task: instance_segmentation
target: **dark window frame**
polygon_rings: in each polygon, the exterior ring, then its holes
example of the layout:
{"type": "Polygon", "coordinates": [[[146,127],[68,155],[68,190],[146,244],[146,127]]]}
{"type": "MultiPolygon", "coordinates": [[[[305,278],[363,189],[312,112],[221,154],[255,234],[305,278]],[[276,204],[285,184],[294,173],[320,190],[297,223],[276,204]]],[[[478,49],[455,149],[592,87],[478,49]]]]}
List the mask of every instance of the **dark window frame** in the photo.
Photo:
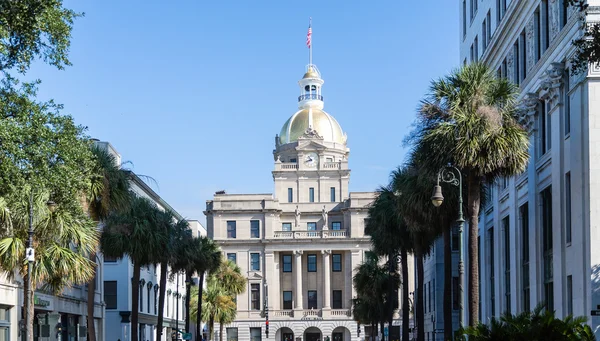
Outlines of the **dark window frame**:
{"type": "Polygon", "coordinates": [[[228,261],[231,261],[235,263],[236,265],[237,263],[237,253],[227,253],[226,256],[228,261]]]}
{"type": "Polygon", "coordinates": [[[342,290],[333,290],[332,293],[332,309],[343,309],[343,299],[342,290]]]}
{"type": "Polygon", "coordinates": [[[282,223],[282,231],[292,231],[292,223],[287,222],[283,222],[285,223],[282,223]]]}
{"type": "Polygon", "coordinates": [[[283,256],[282,254],[282,272],[286,273],[290,273],[293,272],[292,255],[288,255],[284,254],[283,256]],[[289,265],[289,270],[286,270],[286,266],[288,265],[286,262],[286,259],[289,259],[289,265]]]}
{"type": "Polygon", "coordinates": [[[315,254],[308,254],[307,257],[307,272],[317,272],[318,267],[317,266],[317,255],[315,254]],[[312,265],[313,267],[310,266],[312,265]]]}
{"type": "Polygon", "coordinates": [[[118,309],[118,282],[116,281],[104,281],[103,286],[104,284],[104,295],[105,309],[109,309],[111,310],[118,309]],[[107,284],[114,285],[114,294],[109,292],[108,287],[107,289],[107,284]],[[114,299],[114,304],[113,301],[113,297],[114,299]]]}
{"type": "Polygon", "coordinates": [[[308,290],[307,297],[307,309],[318,309],[318,294],[317,290],[308,290]],[[312,298],[311,295],[314,295],[312,298]]]}
{"type": "Polygon", "coordinates": [[[315,192],[313,187],[310,187],[309,190],[309,202],[314,203],[315,201],[315,192]]]}
{"type": "Polygon", "coordinates": [[[339,231],[342,230],[342,222],[340,221],[334,221],[333,223],[332,221],[331,229],[335,231],[339,231]],[[336,226],[337,224],[337,228],[336,226]]]}
{"type": "Polygon", "coordinates": [[[342,270],[342,255],[340,254],[332,254],[332,272],[341,272],[342,270]],[[336,258],[338,258],[337,262],[336,259],[336,258]],[[336,266],[337,265],[339,266],[336,266]]]}
{"type": "Polygon", "coordinates": [[[226,222],[227,226],[227,238],[236,239],[237,231],[237,225],[236,221],[228,221],[226,222]]]}
{"type": "Polygon", "coordinates": [[[252,252],[250,255],[250,270],[253,271],[260,271],[261,268],[260,263],[260,253],[252,252]]]}
{"type": "Polygon", "coordinates": [[[251,220],[250,223],[250,230],[251,238],[260,238],[260,221],[258,220],[251,220]]]}
{"type": "Polygon", "coordinates": [[[283,309],[285,310],[289,310],[293,309],[293,292],[291,291],[283,291],[282,296],[283,309]],[[286,295],[289,295],[289,300],[286,300],[286,295]]]}
{"type": "Polygon", "coordinates": [[[251,283],[251,310],[261,310],[260,297],[260,284],[255,283],[251,283]]]}

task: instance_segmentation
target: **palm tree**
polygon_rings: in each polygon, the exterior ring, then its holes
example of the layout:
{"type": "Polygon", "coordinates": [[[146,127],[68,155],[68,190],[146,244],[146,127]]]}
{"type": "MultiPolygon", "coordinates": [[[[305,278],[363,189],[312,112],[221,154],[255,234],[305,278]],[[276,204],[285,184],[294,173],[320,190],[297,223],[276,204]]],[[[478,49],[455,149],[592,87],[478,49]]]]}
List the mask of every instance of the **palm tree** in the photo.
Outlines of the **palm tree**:
{"type": "MultiPolygon", "coordinates": [[[[209,279],[209,281],[216,282],[222,288],[226,295],[230,296],[233,301],[237,295],[244,293],[246,289],[247,279],[242,274],[241,269],[235,262],[228,260],[223,260],[219,268],[209,279]]],[[[220,341],[223,341],[223,331],[224,325],[232,322],[235,318],[237,310],[237,306],[232,312],[224,309],[217,315],[219,323],[220,333],[220,341]]]]}
{"type": "Polygon", "coordinates": [[[203,290],[205,274],[208,273],[210,277],[215,272],[220,269],[222,262],[222,254],[218,246],[210,239],[202,235],[201,237],[195,238],[191,248],[192,252],[191,255],[193,262],[195,271],[199,277],[198,284],[198,298],[196,303],[197,311],[198,311],[196,321],[196,340],[201,340],[202,332],[201,327],[201,319],[204,319],[203,306],[203,290]]]}
{"type": "MultiPolygon", "coordinates": [[[[82,200],[83,206],[93,220],[97,223],[106,219],[110,213],[120,211],[126,208],[131,200],[130,191],[129,172],[123,169],[117,162],[116,158],[109,152],[105,149],[97,146],[93,146],[92,151],[95,161],[94,176],[90,179],[89,188],[85,200],[82,200]]],[[[94,276],[87,284],[87,315],[88,341],[96,341],[94,317],[95,287],[96,279],[94,276]]],[[[96,256],[95,250],[90,256],[90,261],[92,261],[97,269],[96,256]]]]}
{"type": "MultiPolygon", "coordinates": [[[[10,222],[10,229],[0,229],[0,268],[7,270],[7,275],[13,277],[18,272],[26,279],[25,283],[30,283],[30,288],[24,288],[24,300],[29,303],[30,309],[28,313],[33,317],[33,295],[29,296],[29,290],[34,290],[39,287],[57,294],[74,284],[82,284],[94,277],[94,265],[88,258],[98,245],[98,234],[93,221],[86,217],[76,201],[71,198],[64,198],[57,202],[58,206],[56,212],[51,212],[46,204],[49,198],[48,194],[41,191],[36,191],[33,196],[32,204],[35,254],[35,264],[32,270],[31,280],[27,282],[28,263],[24,262],[26,246],[28,242],[28,235],[30,204],[29,199],[32,188],[25,188],[24,190],[4,199],[3,223],[6,227],[10,222]]],[[[33,338],[33,323],[27,327],[31,341],[33,338]]]]}
{"type": "MultiPolygon", "coordinates": [[[[202,303],[201,315],[198,315],[198,310],[194,309],[191,311],[192,319],[203,320],[208,323],[209,336],[208,340],[214,340],[214,325],[215,321],[220,321],[223,316],[223,321],[225,321],[224,317],[228,318],[233,315],[233,319],[227,323],[229,323],[234,320],[237,307],[233,298],[225,292],[224,288],[220,286],[218,282],[214,281],[208,281],[206,289],[204,293],[205,300],[202,303]]],[[[199,298],[197,288],[192,289],[192,298],[191,300],[194,304],[199,298]]],[[[221,338],[222,336],[222,329],[221,331],[221,338]]]]}
{"type": "Polygon", "coordinates": [[[106,220],[100,243],[102,253],[109,257],[119,258],[129,257],[133,263],[132,295],[131,299],[132,311],[131,320],[132,340],[138,340],[139,288],[141,266],[156,264],[161,259],[164,245],[168,243],[168,235],[165,229],[158,225],[158,219],[159,211],[155,204],[144,198],[135,197],[132,201],[130,207],[121,213],[110,215],[106,220]]]}
{"type": "MultiPolygon", "coordinates": [[[[409,334],[409,301],[408,264],[407,260],[408,252],[412,250],[412,241],[409,235],[407,227],[400,213],[399,200],[391,184],[377,189],[377,197],[368,210],[368,219],[365,228],[365,233],[370,236],[374,251],[379,255],[385,255],[388,259],[388,272],[389,278],[397,274],[397,259],[399,254],[401,263],[403,295],[402,320],[402,335],[404,340],[408,340],[409,334]]],[[[393,314],[395,307],[394,300],[390,299],[387,305],[386,319],[391,327],[393,320],[393,314]]],[[[398,288],[390,287],[389,297],[393,297],[398,288]]]]}
{"type": "Polygon", "coordinates": [[[479,296],[478,247],[477,243],[479,214],[481,201],[481,188],[484,183],[499,176],[511,176],[525,171],[529,158],[529,137],[527,132],[516,120],[518,88],[505,78],[498,78],[485,64],[475,63],[465,66],[445,77],[432,83],[429,94],[420,109],[419,116],[420,122],[418,135],[423,142],[435,147],[425,161],[438,165],[451,161],[465,173],[467,192],[467,211],[469,224],[468,247],[469,281],[468,287],[469,297],[469,326],[477,325],[479,296]]]}

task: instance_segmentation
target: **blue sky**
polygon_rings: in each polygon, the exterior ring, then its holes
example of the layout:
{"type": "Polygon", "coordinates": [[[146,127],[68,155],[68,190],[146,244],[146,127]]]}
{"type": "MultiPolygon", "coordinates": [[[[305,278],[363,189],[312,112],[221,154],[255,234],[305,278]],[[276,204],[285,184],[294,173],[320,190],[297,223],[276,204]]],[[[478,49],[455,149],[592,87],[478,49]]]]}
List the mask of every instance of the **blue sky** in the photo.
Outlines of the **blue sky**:
{"type": "Polygon", "coordinates": [[[313,19],[313,61],[319,68],[324,79],[325,110],[334,116],[347,134],[350,151],[351,191],[369,191],[387,182],[390,171],[404,160],[403,140],[413,122],[415,109],[426,91],[430,80],[444,75],[458,65],[458,1],[441,0],[433,1],[249,1],[67,0],[64,5],[87,14],[75,22],[70,57],[74,65],[62,71],[36,63],[26,78],[42,78],[39,95],[43,99],[52,98],[65,105],[65,113],[71,114],[79,124],[86,125],[90,136],[111,142],[137,173],[153,177],[157,182],[156,191],[185,217],[205,221],[202,211],[214,192],[223,189],[230,193],[272,193],[272,180],[274,137],[297,108],[298,82],[304,72],[309,57],[305,42],[309,16],[313,19]]]}

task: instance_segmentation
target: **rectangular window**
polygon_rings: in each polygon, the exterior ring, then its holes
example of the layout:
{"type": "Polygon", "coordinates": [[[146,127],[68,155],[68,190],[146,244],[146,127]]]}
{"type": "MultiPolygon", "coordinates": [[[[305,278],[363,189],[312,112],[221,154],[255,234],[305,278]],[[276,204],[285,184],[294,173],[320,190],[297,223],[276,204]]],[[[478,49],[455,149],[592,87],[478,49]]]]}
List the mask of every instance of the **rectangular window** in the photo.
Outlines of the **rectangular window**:
{"type": "Polygon", "coordinates": [[[293,202],[293,188],[288,188],[288,202],[291,203],[293,202]]]}
{"type": "Polygon", "coordinates": [[[227,238],[236,238],[236,221],[227,221],[227,238]]]}
{"type": "Polygon", "coordinates": [[[10,316],[10,307],[0,305],[0,341],[8,341],[10,338],[10,329],[11,325],[10,316]]]}
{"type": "Polygon", "coordinates": [[[540,13],[539,9],[534,12],[534,37],[535,51],[535,55],[534,57],[537,62],[541,57],[542,51],[541,22],[540,13]]]}
{"type": "Polygon", "coordinates": [[[332,307],[334,309],[342,309],[342,290],[333,290],[333,293],[332,298],[333,298],[332,307]]]}
{"type": "Polygon", "coordinates": [[[459,277],[452,277],[452,301],[454,311],[459,309],[459,300],[460,302],[459,293],[459,277]]]}
{"type": "Polygon", "coordinates": [[[508,67],[507,64],[507,60],[505,57],[502,63],[502,76],[503,78],[507,78],[508,67]]]}
{"type": "Polygon", "coordinates": [[[490,264],[489,271],[490,295],[490,310],[491,316],[495,316],[495,276],[494,251],[495,253],[494,246],[494,228],[492,227],[488,230],[489,250],[489,254],[490,264]]]}
{"type": "Polygon", "coordinates": [[[143,312],[144,307],[143,292],[143,285],[141,285],[139,291],[139,312],[143,312]]]}
{"type": "Polygon", "coordinates": [[[517,38],[517,40],[513,46],[513,52],[514,56],[513,60],[514,68],[514,74],[512,75],[513,79],[513,82],[517,85],[521,84],[520,83],[520,56],[519,41],[517,38]]]}
{"type": "Polygon", "coordinates": [[[486,20],[487,38],[487,44],[488,46],[492,37],[491,24],[491,13],[489,9],[488,12],[486,16],[486,20]]]}
{"type": "Polygon", "coordinates": [[[297,161],[297,159],[295,158],[290,158],[290,163],[296,163],[297,161]]]}
{"type": "Polygon", "coordinates": [[[432,279],[432,292],[431,296],[433,311],[437,310],[436,309],[435,305],[436,297],[436,290],[435,283],[435,279],[436,278],[432,279]]]}
{"type": "Polygon", "coordinates": [[[474,47],[474,61],[477,62],[478,62],[479,58],[478,43],[478,37],[476,36],[473,43],[474,47]]]}
{"type": "Polygon", "coordinates": [[[471,44],[470,49],[470,62],[474,62],[475,57],[474,56],[474,44],[471,44]]]}
{"type": "Polygon", "coordinates": [[[563,99],[564,103],[563,107],[564,113],[564,119],[565,135],[570,134],[571,120],[570,103],[570,98],[569,94],[570,88],[570,76],[568,68],[564,73],[563,88],[563,99]]]}
{"type": "Polygon", "coordinates": [[[550,120],[548,120],[546,109],[546,103],[544,100],[540,100],[538,104],[538,116],[539,118],[538,123],[539,127],[540,135],[539,134],[540,155],[543,155],[550,150],[551,145],[550,144],[551,139],[550,120]]]}
{"type": "Polygon", "coordinates": [[[451,230],[451,250],[454,251],[458,251],[459,249],[459,236],[458,229],[457,227],[453,227],[451,230]]]}
{"type": "Polygon", "coordinates": [[[571,244],[572,238],[572,225],[571,221],[572,217],[571,206],[572,208],[571,201],[571,177],[570,172],[567,172],[565,176],[565,211],[566,209],[565,216],[565,228],[566,242],[571,244]]]}
{"type": "Polygon", "coordinates": [[[261,336],[262,328],[260,327],[252,327],[254,328],[250,328],[250,341],[261,341],[262,339],[262,334],[261,336]]]}
{"type": "Polygon", "coordinates": [[[332,271],[335,272],[341,272],[342,270],[342,255],[340,254],[332,254],[332,271]]]}
{"type": "Polygon", "coordinates": [[[317,309],[317,291],[315,291],[309,290],[308,293],[308,309],[317,309]]]}
{"type": "Polygon", "coordinates": [[[310,272],[317,272],[317,258],[315,254],[310,254],[308,255],[307,256],[307,271],[310,272]]]}
{"type": "Polygon", "coordinates": [[[568,0],[561,0],[559,1],[560,21],[560,27],[561,29],[567,24],[568,20],[568,9],[569,3],[568,5],[568,0]]]}
{"type": "Polygon", "coordinates": [[[336,202],[336,189],[335,187],[331,187],[330,190],[330,201],[332,202],[336,202]]]}
{"type": "Polygon", "coordinates": [[[104,263],[115,263],[117,262],[117,258],[115,257],[111,257],[104,255],[104,259],[103,257],[104,263]]]}
{"type": "Polygon", "coordinates": [[[341,229],[342,223],[340,222],[332,222],[332,230],[334,230],[338,231],[342,229],[342,227],[341,229]]]}
{"type": "Polygon", "coordinates": [[[567,278],[566,288],[567,292],[567,315],[573,315],[573,292],[572,281],[572,277],[570,274],[567,278]]]}
{"type": "Polygon", "coordinates": [[[504,245],[503,249],[504,253],[504,281],[505,303],[505,312],[510,313],[511,309],[511,298],[510,275],[510,256],[511,252],[510,247],[510,227],[509,218],[507,215],[502,221],[504,236],[504,245]]]}
{"type": "Polygon", "coordinates": [[[117,309],[117,281],[104,281],[104,300],[106,305],[106,309],[117,309]]]}
{"type": "Polygon", "coordinates": [[[251,309],[254,310],[260,310],[260,285],[255,283],[254,283],[252,284],[251,285],[251,309]]]}
{"type": "Polygon", "coordinates": [[[292,272],[292,256],[290,255],[282,255],[282,261],[283,267],[282,265],[283,271],[284,272],[292,272]]]}
{"type": "Polygon", "coordinates": [[[467,8],[466,1],[467,0],[463,0],[462,7],[462,26],[463,40],[466,35],[467,29],[467,13],[466,6],[467,8]]]}
{"type": "Polygon", "coordinates": [[[226,328],[226,341],[238,341],[238,328],[226,328]]]}
{"type": "Polygon", "coordinates": [[[251,238],[260,238],[260,224],[259,220],[252,220],[250,221],[251,229],[251,238]]]}
{"type": "Polygon", "coordinates": [[[260,254],[258,253],[251,253],[251,271],[260,271],[260,254]]]}
{"type": "Polygon", "coordinates": [[[482,39],[482,52],[485,53],[488,41],[487,32],[487,22],[485,18],[482,23],[481,33],[482,39]]]}
{"type": "Polygon", "coordinates": [[[314,202],[315,202],[314,188],[310,187],[312,188],[309,188],[309,202],[313,203],[314,202]]]}
{"type": "Polygon", "coordinates": [[[525,79],[527,76],[527,46],[526,33],[524,29],[521,33],[520,38],[520,47],[521,51],[520,52],[521,60],[519,61],[521,65],[520,68],[521,73],[520,78],[521,81],[525,79]]]}
{"type": "Polygon", "coordinates": [[[496,0],[496,24],[497,27],[504,17],[506,10],[506,0],[496,0]]]}
{"type": "Polygon", "coordinates": [[[292,229],[292,223],[282,223],[282,231],[291,231],[292,229]]]}
{"type": "Polygon", "coordinates": [[[542,225],[542,248],[543,252],[544,296],[543,298],[546,303],[546,307],[550,311],[554,310],[553,275],[553,253],[552,216],[552,187],[549,186],[541,192],[542,215],[541,219],[542,225]]]}
{"type": "Polygon", "coordinates": [[[548,49],[550,42],[550,18],[549,14],[550,12],[550,8],[547,0],[542,0],[541,5],[541,10],[542,14],[541,21],[541,25],[543,28],[542,33],[543,31],[542,43],[543,41],[542,51],[546,51],[548,49]]]}
{"type": "Polygon", "coordinates": [[[308,222],[307,225],[307,230],[310,231],[315,231],[317,230],[317,226],[316,222],[308,222]]]}
{"type": "Polygon", "coordinates": [[[293,298],[292,291],[283,291],[283,309],[288,310],[292,309],[292,300],[293,298]]]}
{"type": "Polygon", "coordinates": [[[530,257],[529,252],[529,219],[528,204],[526,203],[519,208],[520,219],[521,225],[521,248],[522,270],[522,289],[523,293],[522,302],[522,311],[530,311],[530,292],[529,261],[530,257]]]}

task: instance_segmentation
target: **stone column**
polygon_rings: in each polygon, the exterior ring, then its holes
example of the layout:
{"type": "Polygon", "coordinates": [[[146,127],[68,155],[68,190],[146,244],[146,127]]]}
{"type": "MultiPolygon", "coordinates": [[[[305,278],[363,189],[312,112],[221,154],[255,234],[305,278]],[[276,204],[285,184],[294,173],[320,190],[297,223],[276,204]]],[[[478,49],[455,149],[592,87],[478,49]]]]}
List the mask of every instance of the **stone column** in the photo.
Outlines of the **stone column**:
{"type": "Polygon", "coordinates": [[[268,306],[270,310],[280,310],[279,275],[279,268],[278,264],[279,252],[275,252],[267,251],[265,254],[265,281],[268,286],[268,306]]]}
{"type": "Polygon", "coordinates": [[[295,264],[294,273],[296,281],[295,286],[295,310],[303,310],[302,276],[302,257],[303,251],[299,250],[300,251],[295,251],[295,264]]]}
{"type": "Polygon", "coordinates": [[[322,250],[323,268],[323,296],[322,294],[323,300],[323,309],[330,309],[331,307],[330,301],[331,285],[330,257],[331,251],[329,250],[322,250]]]}

